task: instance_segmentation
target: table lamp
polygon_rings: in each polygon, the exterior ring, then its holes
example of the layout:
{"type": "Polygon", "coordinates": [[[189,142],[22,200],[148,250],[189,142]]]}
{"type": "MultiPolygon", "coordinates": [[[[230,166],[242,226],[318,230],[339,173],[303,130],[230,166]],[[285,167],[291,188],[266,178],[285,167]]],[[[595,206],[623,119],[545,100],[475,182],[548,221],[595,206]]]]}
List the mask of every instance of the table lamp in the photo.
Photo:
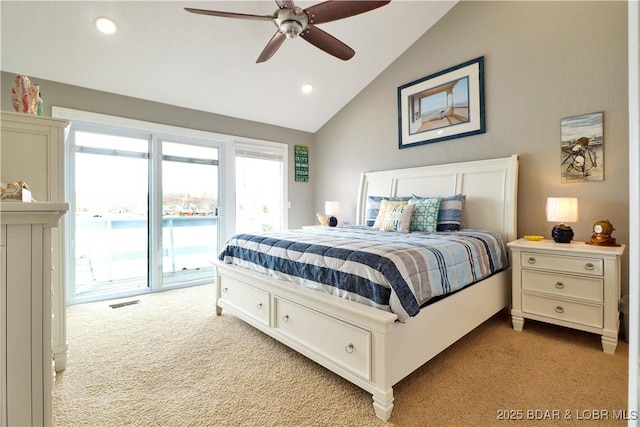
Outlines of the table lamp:
{"type": "Polygon", "coordinates": [[[331,227],[335,227],[337,224],[337,217],[335,216],[339,214],[339,201],[325,201],[325,213],[328,217],[328,225],[331,227]]]}
{"type": "Polygon", "coordinates": [[[559,223],[554,226],[551,234],[555,242],[562,243],[569,243],[574,236],[574,232],[570,226],[565,223],[570,222],[576,222],[578,219],[578,202],[577,198],[547,198],[546,211],[547,221],[559,223]]]}

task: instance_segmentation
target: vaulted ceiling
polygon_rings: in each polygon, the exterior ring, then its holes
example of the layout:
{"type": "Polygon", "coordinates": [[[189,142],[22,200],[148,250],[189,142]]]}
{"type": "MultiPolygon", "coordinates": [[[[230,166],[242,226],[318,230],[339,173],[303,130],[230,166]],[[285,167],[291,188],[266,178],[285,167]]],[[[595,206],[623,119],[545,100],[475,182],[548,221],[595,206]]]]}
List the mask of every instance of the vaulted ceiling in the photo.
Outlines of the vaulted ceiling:
{"type": "MultiPolygon", "coordinates": [[[[418,1],[396,0],[376,10],[318,26],[355,50],[355,56],[347,61],[337,59],[300,38],[287,39],[271,59],[259,64],[255,61],[277,29],[270,21],[235,19],[192,14],[184,11],[186,7],[270,16],[278,8],[273,0],[256,1],[1,1],[1,67],[3,71],[199,110],[310,132],[318,130],[457,3],[457,1],[418,1]],[[93,21],[101,15],[115,20],[118,31],[110,36],[98,33],[93,21]],[[302,94],[301,85],[309,83],[315,88],[311,94],[302,94]]],[[[319,2],[296,1],[296,6],[307,8],[319,2]]],[[[46,88],[42,87],[43,95],[46,101],[46,88]]]]}

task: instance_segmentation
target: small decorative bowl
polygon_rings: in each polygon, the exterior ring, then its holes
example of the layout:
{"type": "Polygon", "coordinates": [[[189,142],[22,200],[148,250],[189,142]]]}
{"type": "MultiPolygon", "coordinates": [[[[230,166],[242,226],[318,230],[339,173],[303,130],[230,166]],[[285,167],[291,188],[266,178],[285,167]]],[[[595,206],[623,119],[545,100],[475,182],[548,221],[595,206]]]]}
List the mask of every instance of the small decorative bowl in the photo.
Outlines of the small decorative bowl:
{"type": "Polygon", "coordinates": [[[539,241],[544,239],[544,236],[538,235],[524,235],[524,237],[526,240],[533,241],[539,241]]]}

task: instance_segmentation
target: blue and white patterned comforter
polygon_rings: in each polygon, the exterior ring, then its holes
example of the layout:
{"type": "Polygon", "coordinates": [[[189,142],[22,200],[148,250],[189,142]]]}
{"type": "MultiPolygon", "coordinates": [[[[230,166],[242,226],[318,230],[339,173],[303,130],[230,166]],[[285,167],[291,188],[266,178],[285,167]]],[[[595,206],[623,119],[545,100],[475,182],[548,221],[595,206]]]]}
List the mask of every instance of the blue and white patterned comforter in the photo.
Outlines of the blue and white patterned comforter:
{"type": "Polygon", "coordinates": [[[508,267],[505,244],[497,233],[475,230],[464,230],[453,232],[424,233],[420,232],[402,233],[378,231],[365,227],[352,226],[339,228],[303,230],[254,234],[238,234],[231,238],[218,258],[225,263],[236,265],[304,286],[396,313],[401,322],[417,314],[430,299],[451,293],[508,267]]]}

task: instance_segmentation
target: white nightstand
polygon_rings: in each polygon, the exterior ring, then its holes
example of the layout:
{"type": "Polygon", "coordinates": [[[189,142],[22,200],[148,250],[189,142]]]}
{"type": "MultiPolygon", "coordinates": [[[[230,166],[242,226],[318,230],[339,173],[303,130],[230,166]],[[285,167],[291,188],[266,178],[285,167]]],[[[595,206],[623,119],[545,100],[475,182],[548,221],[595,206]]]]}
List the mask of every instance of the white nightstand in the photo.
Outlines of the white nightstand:
{"type": "Polygon", "coordinates": [[[567,244],[557,243],[549,239],[542,240],[537,242],[520,239],[507,244],[512,254],[512,322],[515,330],[522,331],[525,318],[551,323],[599,334],[602,336],[602,345],[604,352],[614,354],[617,344],[619,329],[620,265],[625,246],[613,247],[595,246],[576,241],[567,244]]]}

